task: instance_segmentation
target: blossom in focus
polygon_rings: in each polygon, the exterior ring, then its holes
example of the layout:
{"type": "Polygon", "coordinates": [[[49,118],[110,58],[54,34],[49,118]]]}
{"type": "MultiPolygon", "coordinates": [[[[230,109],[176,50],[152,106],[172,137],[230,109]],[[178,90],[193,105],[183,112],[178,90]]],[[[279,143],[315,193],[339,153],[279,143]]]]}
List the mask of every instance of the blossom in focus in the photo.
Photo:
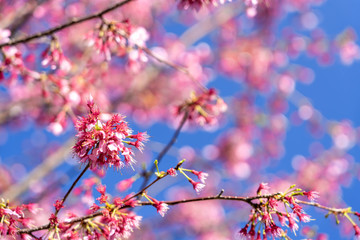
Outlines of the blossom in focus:
{"type": "Polygon", "coordinates": [[[190,179],[189,178],[189,182],[193,185],[194,190],[198,193],[201,191],[202,191],[205,186],[206,185],[200,182],[195,182],[194,180],[190,179]]]}
{"type": "Polygon", "coordinates": [[[110,119],[106,121],[102,120],[100,112],[97,108],[92,100],[88,101],[89,114],[85,117],[80,118],[76,123],[75,126],[78,132],[77,137],[77,141],[74,147],[73,146],[74,151],[82,163],[89,164],[91,169],[115,166],[117,169],[121,169],[126,165],[131,165],[135,163],[134,154],[130,146],[134,146],[140,150],[142,150],[144,141],[147,141],[146,133],[140,134],[142,138],[136,138],[136,143],[132,142],[133,138],[132,131],[124,120],[124,117],[117,114],[112,115],[110,119]]]}
{"type": "Polygon", "coordinates": [[[191,172],[198,177],[201,183],[205,184],[205,180],[207,179],[208,175],[209,174],[201,171],[192,170],[191,172]]]}
{"type": "Polygon", "coordinates": [[[169,208],[167,204],[163,202],[159,201],[155,201],[157,202],[154,202],[154,206],[157,210],[158,214],[159,213],[163,218],[164,216],[168,210],[169,208]]]}

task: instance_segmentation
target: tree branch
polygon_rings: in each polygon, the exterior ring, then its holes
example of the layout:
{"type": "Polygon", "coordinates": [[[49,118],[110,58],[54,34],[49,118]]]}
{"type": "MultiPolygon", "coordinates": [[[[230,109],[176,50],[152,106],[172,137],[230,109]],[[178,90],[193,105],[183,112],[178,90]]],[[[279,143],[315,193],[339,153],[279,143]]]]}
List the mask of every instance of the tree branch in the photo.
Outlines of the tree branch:
{"type": "MultiPolygon", "coordinates": [[[[66,193],[62,200],[62,205],[64,204],[67,198],[77,183],[89,168],[90,167],[90,163],[87,164],[87,165],[79,175],[73,183],[69,189],[66,193]]],[[[55,211],[55,216],[57,216],[57,215],[61,208],[60,208],[55,211]]]]}
{"type": "Polygon", "coordinates": [[[311,206],[319,208],[324,210],[328,210],[329,212],[341,214],[348,213],[356,213],[352,211],[351,212],[350,208],[333,208],[321,205],[321,204],[314,202],[310,202],[298,200],[296,200],[296,202],[302,204],[311,206]]]}
{"type": "Polygon", "coordinates": [[[17,44],[22,43],[28,42],[38,38],[51,35],[57,32],[74,25],[90,20],[98,18],[100,18],[105,14],[114,10],[134,0],[124,0],[124,1],[116,3],[116,4],[97,13],[83,17],[78,19],[76,18],[66,23],[47,30],[28,36],[23,37],[15,40],[11,40],[8,42],[0,44],[0,48],[7,46],[12,46],[17,44]]]}
{"type": "MultiPolygon", "coordinates": [[[[234,196],[222,196],[224,190],[221,190],[219,194],[212,196],[193,198],[180,200],[170,201],[164,201],[162,202],[168,205],[175,205],[187,203],[214,200],[237,201],[248,203],[253,208],[258,206],[258,204],[252,202],[253,200],[262,199],[269,199],[284,194],[280,192],[272,194],[267,194],[248,197],[234,196]]],[[[317,203],[298,200],[296,200],[297,203],[311,206],[330,211],[330,212],[342,214],[348,213],[349,214],[355,214],[356,212],[350,210],[350,208],[343,208],[343,209],[327,207],[317,203]]],[[[67,222],[67,224],[73,224],[79,222],[96,217],[101,216],[103,212],[99,211],[82,217],[72,219],[71,221],[67,222]]],[[[50,224],[46,224],[35,228],[18,230],[17,234],[27,234],[38,231],[43,230],[50,228],[50,224]]],[[[150,184],[136,194],[129,198],[123,201],[125,202],[143,193],[147,189],[155,183],[169,174],[166,173],[165,175],[156,179],[150,184]]],[[[143,202],[139,201],[135,207],[145,206],[149,206],[155,204],[150,202],[143,202]]],[[[131,208],[130,206],[125,205],[117,209],[122,209],[131,208]]],[[[180,162],[176,167],[178,168],[182,163],[180,162]]]]}

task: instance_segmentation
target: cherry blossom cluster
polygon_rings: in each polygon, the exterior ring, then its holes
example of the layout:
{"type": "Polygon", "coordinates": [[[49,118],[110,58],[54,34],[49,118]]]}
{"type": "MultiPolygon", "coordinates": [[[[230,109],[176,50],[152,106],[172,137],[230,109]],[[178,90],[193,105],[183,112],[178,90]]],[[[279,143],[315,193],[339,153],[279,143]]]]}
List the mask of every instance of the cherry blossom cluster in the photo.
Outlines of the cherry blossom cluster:
{"type": "Polygon", "coordinates": [[[129,211],[121,210],[119,209],[126,207],[135,207],[137,204],[137,200],[129,195],[122,199],[118,197],[114,198],[112,203],[107,201],[106,191],[106,187],[102,185],[98,185],[97,189],[101,195],[98,199],[100,202],[100,204],[106,204],[101,207],[94,203],[90,208],[90,212],[96,212],[100,210],[102,215],[99,220],[92,220],[90,229],[93,229],[87,234],[97,234],[95,235],[106,237],[106,239],[110,239],[129,238],[134,228],[139,228],[142,217],[138,216],[134,213],[129,211]],[[106,223],[105,231],[99,231],[99,226],[106,223]]]}
{"type": "Polygon", "coordinates": [[[63,221],[59,221],[53,214],[49,221],[52,223],[53,227],[49,234],[50,240],[53,235],[55,239],[99,239],[103,238],[110,239],[125,239],[130,237],[135,228],[139,228],[142,217],[130,211],[119,209],[124,206],[122,201],[118,199],[115,199],[113,204],[107,203],[106,207],[100,207],[95,204],[90,208],[91,212],[99,211],[101,215],[81,221],[76,221],[77,217],[75,214],[71,214],[63,221]]]}
{"type": "MultiPolygon", "coordinates": [[[[258,203],[254,204],[250,214],[248,223],[238,232],[243,238],[260,239],[267,239],[267,237],[279,238],[283,238],[287,237],[287,231],[283,230],[284,225],[288,227],[296,234],[296,232],[299,228],[298,222],[309,222],[311,219],[309,215],[305,213],[302,206],[297,201],[297,196],[306,196],[309,200],[314,201],[318,196],[318,192],[305,192],[300,189],[296,189],[294,185],[292,185],[287,192],[273,195],[265,199],[261,198],[258,203]]],[[[257,196],[269,189],[268,185],[265,183],[261,183],[257,191],[257,196]]]]}
{"type": "Polygon", "coordinates": [[[1,221],[0,226],[0,237],[11,236],[14,238],[17,236],[18,229],[32,227],[32,219],[28,213],[36,214],[40,210],[36,204],[24,204],[17,206],[11,207],[8,202],[1,198],[0,203],[0,217],[1,221]]]}
{"type": "Polygon", "coordinates": [[[215,89],[211,88],[212,89],[207,90],[199,95],[197,96],[193,91],[190,99],[183,104],[177,107],[176,112],[179,116],[184,111],[188,111],[188,116],[189,120],[194,121],[198,124],[203,125],[213,125],[217,123],[219,115],[223,113],[227,110],[227,106],[223,99],[218,96],[215,89]]]}
{"type": "MultiPolygon", "coordinates": [[[[87,212],[92,217],[87,217],[79,222],[79,218],[74,212],[69,212],[65,219],[61,219],[57,217],[57,213],[51,215],[49,219],[50,228],[47,234],[49,239],[98,239],[103,237],[107,239],[121,239],[130,237],[130,236],[134,229],[139,227],[142,217],[123,208],[133,208],[138,206],[137,199],[132,195],[127,195],[125,198],[115,197],[109,202],[109,197],[106,192],[106,186],[98,183],[96,190],[100,193],[100,197],[97,198],[100,204],[92,203],[87,212]]],[[[65,206],[62,201],[57,200],[54,205],[57,211],[65,206]]],[[[86,180],[87,186],[92,186],[99,180],[92,178],[86,180]]]]}
{"type": "MultiPolygon", "coordinates": [[[[134,0],[122,10],[96,15],[109,6],[107,1],[67,1],[60,10],[57,1],[38,1],[36,8],[29,12],[30,20],[17,15],[11,10],[19,9],[27,11],[27,1],[21,0],[14,3],[6,0],[2,5],[2,25],[14,30],[14,35],[22,36],[38,30],[33,22],[48,21],[49,25],[55,25],[57,34],[65,36],[61,43],[54,37],[41,55],[41,66],[51,68],[49,72],[40,74],[27,68],[36,64],[22,47],[13,45],[0,48],[0,83],[14,85],[16,79],[30,84],[7,89],[12,101],[3,101],[11,112],[21,105],[20,114],[27,110],[29,116],[42,122],[51,123],[48,129],[55,134],[63,132],[66,126],[66,117],[81,113],[83,100],[90,92],[109,109],[120,109],[133,113],[136,121],[144,123],[159,121],[170,115],[166,108],[189,94],[194,88],[194,84],[205,84],[209,77],[219,70],[241,83],[244,91],[236,95],[233,111],[235,126],[220,137],[217,146],[209,145],[204,148],[207,155],[220,160],[217,164],[226,167],[232,175],[243,179],[261,174],[265,162],[280,158],[285,150],[283,142],[288,122],[299,124],[305,120],[314,135],[328,131],[333,142],[333,148],[328,151],[320,151],[311,145],[309,159],[297,155],[292,162],[295,174],[273,181],[279,184],[295,182],[305,189],[322,190],[321,194],[328,204],[341,195],[341,186],[349,183],[358,172],[356,161],[347,153],[359,140],[359,131],[349,121],[325,123],[322,116],[308,102],[298,101],[299,108],[288,121],[288,102],[296,95],[295,84],[312,82],[312,71],[304,67],[292,65],[291,60],[303,53],[325,65],[333,62],[333,55],[338,54],[342,63],[348,66],[360,58],[360,48],[356,41],[355,31],[346,30],[333,41],[328,40],[325,34],[316,28],[317,19],[310,6],[314,4],[320,4],[322,0],[294,0],[282,1],[260,0],[243,0],[239,3],[244,5],[235,17],[231,17],[224,23],[210,16],[210,22],[203,17],[207,10],[194,14],[195,18],[201,17],[201,21],[179,38],[171,34],[165,34],[167,26],[158,31],[156,22],[163,17],[174,3],[164,0],[154,1],[134,0]],[[128,61],[103,62],[103,58],[85,51],[80,53],[79,42],[80,30],[93,28],[91,21],[81,29],[74,27],[56,27],[65,18],[74,19],[70,26],[83,16],[94,10],[95,14],[87,19],[101,19],[101,25],[86,36],[89,45],[109,61],[112,55],[127,56],[128,61]],[[291,27],[283,31],[285,39],[273,35],[272,23],[293,11],[298,11],[299,23],[305,30],[312,30],[309,37],[297,33],[291,27]],[[212,45],[200,44],[190,52],[188,47],[209,33],[206,27],[195,33],[191,30],[207,24],[215,28],[219,24],[219,42],[210,40],[212,45]],[[158,47],[154,47],[154,55],[145,47],[149,37],[148,30],[154,34],[154,41],[161,41],[158,47]],[[157,53],[162,53],[157,62],[146,68],[140,68],[149,55],[156,60],[157,53]],[[105,17],[109,19],[128,19],[145,28],[134,26],[128,22],[106,22],[105,17]],[[161,69],[161,65],[169,60],[165,65],[176,69],[175,74],[166,68],[161,69]],[[9,18],[20,21],[20,25],[8,25],[9,18]],[[258,102],[259,97],[266,99],[265,110],[258,102]],[[211,62],[211,71],[203,66],[211,62]],[[245,21],[240,11],[246,11],[245,21]],[[79,65],[71,65],[64,52],[72,62],[79,65]],[[212,73],[213,66],[220,67],[212,73]],[[28,23],[21,25],[22,18],[28,23]],[[64,73],[69,75],[69,79],[64,78],[64,73]]],[[[104,184],[97,185],[99,205],[95,204],[91,188],[100,181],[92,176],[73,192],[78,195],[83,193],[82,202],[90,205],[89,214],[79,221],[73,212],[64,222],[56,213],[48,217],[51,233],[47,236],[62,239],[112,239],[127,238],[139,225],[141,217],[123,209],[142,206],[136,197],[143,196],[149,200],[142,205],[152,205],[163,218],[170,206],[187,201],[170,202],[156,199],[148,195],[145,188],[135,195],[111,199],[104,184]]],[[[134,162],[132,146],[141,150],[148,137],[146,133],[133,134],[122,116],[101,114],[90,100],[88,106],[91,114],[77,121],[78,138],[74,151],[80,157],[80,161],[93,169],[102,171],[109,166],[121,168],[134,162]]],[[[305,196],[311,201],[306,204],[318,207],[313,201],[319,194],[291,188],[284,193],[263,196],[268,187],[261,183],[254,198],[212,196],[187,200],[192,201],[242,199],[253,207],[249,222],[239,233],[250,238],[284,237],[287,233],[286,225],[295,233],[299,227],[299,222],[307,222],[311,218],[302,210],[300,197],[305,196]]],[[[219,115],[225,111],[227,104],[211,89],[196,95],[177,108],[177,114],[183,114],[200,125],[215,124],[219,115]]],[[[0,208],[2,220],[0,234],[15,236],[14,232],[30,227],[18,207],[10,207],[5,202],[0,208]]],[[[158,171],[157,177],[184,175],[197,193],[204,189],[207,173],[178,167],[169,169],[166,173],[158,171]]],[[[209,217],[208,213],[193,220],[184,216],[184,222],[194,226],[206,233],[201,239],[222,239],[219,229],[229,229],[204,224],[209,217]]],[[[177,0],[179,8],[199,11],[226,1],[222,0],[177,0]]],[[[227,224],[222,206],[215,201],[210,201],[213,205],[203,203],[203,212],[212,211],[215,225],[227,224]]],[[[120,182],[116,187],[120,192],[129,189],[136,180],[146,175],[139,174],[120,182]]],[[[349,210],[320,207],[347,218],[351,214],[360,215],[349,210]]],[[[10,30],[0,30],[0,44],[10,42],[10,30]]],[[[57,212],[64,207],[65,198],[53,204],[57,212]]],[[[196,209],[185,206],[183,211],[193,215],[200,215],[196,209]]],[[[360,237],[360,227],[349,218],[356,236],[360,237]]],[[[52,36],[46,33],[30,39],[52,36]]],[[[71,204],[67,201],[66,207],[71,211],[71,204]]],[[[212,187],[208,182],[207,190],[212,187]]]]}
{"type": "Polygon", "coordinates": [[[130,146],[134,146],[141,151],[144,146],[144,142],[148,141],[148,136],[146,132],[140,132],[137,134],[132,134],[132,130],[128,126],[123,117],[117,114],[110,116],[101,114],[91,98],[88,102],[89,112],[88,116],[80,118],[76,123],[75,126],[78,131],[76,144],[73,148],[79,158],[81,163],[89,164],[91,169],[115,166],[118,170],[127,165],[135,164],[135,160],[133,157],[134,153],[130,146]],[[123,160],[119,157],[123,156],[123,160]]]}
{"type": "Polygon", "coordinates": [[[146,42],[149,38],[149,35],[145,28],[133,26],[128,20],[121,22],[103,22],[98,29],[87,34],[86,38],[89,46],[93,46],[98,52],[104,55],[106,60],[110,62],[112,53],[122,57],[124,54],[128,54],[129,60],[129,65],[134,64],[138,61],[143,62],[147,62],[147,57],[141,49],[146,46],[146,42]]]}

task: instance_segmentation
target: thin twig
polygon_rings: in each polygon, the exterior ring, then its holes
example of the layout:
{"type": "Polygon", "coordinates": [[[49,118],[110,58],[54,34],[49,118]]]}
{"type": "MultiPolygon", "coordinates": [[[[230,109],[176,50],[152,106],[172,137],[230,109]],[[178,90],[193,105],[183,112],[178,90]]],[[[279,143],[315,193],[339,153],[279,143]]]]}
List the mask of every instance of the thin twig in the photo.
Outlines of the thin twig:
{"type": "Polygon", "coordinates": [[[351,208],[333,208],[321,205],[321,204],[314,202],[310,202],[298,200],[296,200],[296,202],[302,204],[316,207],[321,209],[328,210],[330,212],[335,213],[339,213],[344,214],[345,212],[348,213],[355,213],[349,209],[351,208]]]}
{"type": "MultiPolygon", "coordinates": [[[[159,165],[161,161],[165,155],[176,141],[181,131],[181,130],[185,124],[187,119],[188,119],[188,112],[189,111],[185,110],[183,117],[178,127],[174,133],[172,137],[168,143],[158,155],[155,159],[159,162],[158,163],[159,165]]],[[[156,167],[157,166],[153,163],[151,168],[149,172],[145,172],[144,177],[144,181],[141,186],[140,189],[143,189],[147,184],[150,178],[152,173],[155,171],[156,167]]]]}
{"type": "MultiPolygon", "coordinates": [[[[219,194],[214,196],[203,197],[188,199],[172,201],[165,201],[163,202],[169,205],[175,205],[185,203],[202,201],[215,200],[221,200],[240,201],[245,202],[251,205],[253,205],[251,201],[255,200],[256,199],[266,198],[268,199],[276,196],[282,193],[274,193],[276,194],[263,195],[251,197],[228,196],[219,196],[219,194]]],[[[139,205],[143,206],[147,205],[151,205],[154,203],[144,202],[139,202],[139,205]]]]}
{"type": "Polygon", "coordinates": [[[11,46],[21,43],[29,42],[29,41],[46,36],[48,36],[69,27],[86,21],[94,19],[99,18],[105,14],[114,10],[134,0],[124,0],[126,1],[119,2],[110,7],[103,10],[97,13],[80,18],[79,19],[75,18],[72,20],[66,23],[47,30],[42,32],[37,33],[32,35],[23,37],[15,40],[11,40],[8,42],[0,44],[0,47],[11,46]]]}

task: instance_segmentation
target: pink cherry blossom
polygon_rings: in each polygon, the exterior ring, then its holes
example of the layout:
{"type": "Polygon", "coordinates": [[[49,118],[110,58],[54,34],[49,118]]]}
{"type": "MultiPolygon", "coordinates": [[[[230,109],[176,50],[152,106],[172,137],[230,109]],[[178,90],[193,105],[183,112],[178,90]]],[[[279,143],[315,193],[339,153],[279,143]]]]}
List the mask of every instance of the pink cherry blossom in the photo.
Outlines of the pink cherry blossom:
{"type": "Polygon", "coordinates": [[[158,213],[163,217],[164,217],[169,208],[167,204],[163,202],[159,201],[158,201],[154,203],[155,208],[156,208],[158,213]]]}
{"type": "Polygon", "coordinates": [[[202,191],[205,186],[206,185],[200,182],[196,182],[191,179],[189,179],[189,181],[193,186],[194,190],[198,193],[202,191]]]}

